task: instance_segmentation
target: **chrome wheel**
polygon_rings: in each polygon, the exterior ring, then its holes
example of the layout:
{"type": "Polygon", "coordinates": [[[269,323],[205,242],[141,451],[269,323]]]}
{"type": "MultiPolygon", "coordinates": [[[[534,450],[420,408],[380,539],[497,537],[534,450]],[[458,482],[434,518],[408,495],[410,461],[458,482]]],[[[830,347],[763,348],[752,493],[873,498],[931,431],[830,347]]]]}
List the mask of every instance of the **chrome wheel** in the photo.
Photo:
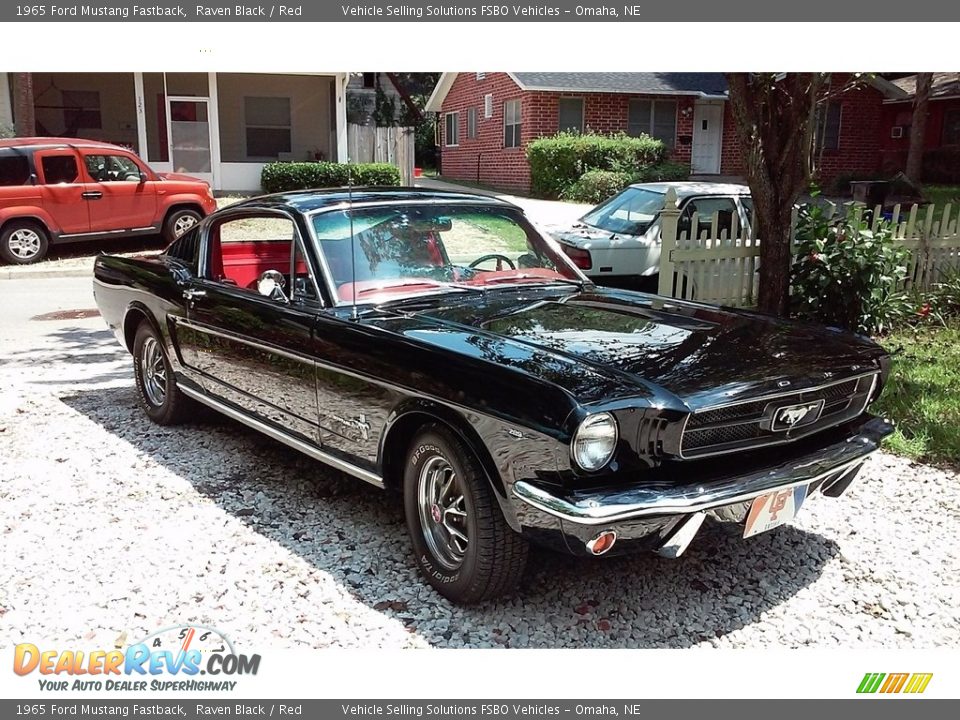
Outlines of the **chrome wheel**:
{"type": "Polygon", "coordinates": [[[469,542],[467,527],[467,516],[463,489],[456,472],[447,460],[438,455],[429,459],[422,467],[418,480],[418,504],[421,530],[425,541],[435,559],[449,571],[459,568],[465,556],[469,542]]]}
{"type": "Polygon", "coordinates": [[[30,260],[40,253],[42,245],[42,241],[39,234],[36,230],[29,228],[23,228],[13,231],[6,242],[10,253],[19,260],[24,261],[30,260]]]}
{"type": "Polygon", "coordinates": [[[161,348],[156,339],[149,336],[143,343],[140,356],[141,366],[141,373],[143,388],[149,402],[156,407],[161,407],[166,399],[167,385],[166,366],[161,348]]]}
{"type": "Polygon", "coordinates": [[[173,230],[175,237],[179,237],[192,227],[197,224],[198,220],[193,214],[187,213],[177,218],[174,223],[173,230]]]}

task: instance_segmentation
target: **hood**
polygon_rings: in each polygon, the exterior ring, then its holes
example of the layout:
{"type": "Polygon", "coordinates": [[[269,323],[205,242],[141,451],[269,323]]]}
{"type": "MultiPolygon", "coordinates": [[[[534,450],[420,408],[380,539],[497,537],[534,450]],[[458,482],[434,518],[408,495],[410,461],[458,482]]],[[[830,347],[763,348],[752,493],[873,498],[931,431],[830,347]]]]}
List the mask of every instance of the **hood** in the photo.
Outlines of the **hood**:
{"type": "MultiPolygon", "coordinates": [[[[596,288],[582,291],[499,291],[486,298],[420,310],[414,314],[421,321],[462,333],[468,329],[498,345],[498,362],[509,365],[512,358],[533,357],[553,372],[562,367],[563,372],[553,378],[585,404],[619,399],[631,395],[655,403],[695,409],[764,394],[807,388],[878,369],[883,350],[869,339],[816,326],[776,320],[761,315],[672,300],[664,301],[645,294],[596,288]],[[583,381],[586,376],[606,379],[603,383],[583,381]]],[[[537,365],[524,367],[535,374],[537,365]]]]}
{"type": "Polygon", "coordinates": [[[643,234],[634,235],[632,234],[616,233],[579,222],[567,229],[554,231],[550,233],[556,240],[580,247],[596,242],[604,242],[642,237],[643,234]]]}
{"type": "Polygon", "coordinates": [[[198,178],[186,174],[170,172],[158,172],[157,175],[163,180],[169,181],[186,182],[199,183],[207,186],[207,182],[198,178]]]}

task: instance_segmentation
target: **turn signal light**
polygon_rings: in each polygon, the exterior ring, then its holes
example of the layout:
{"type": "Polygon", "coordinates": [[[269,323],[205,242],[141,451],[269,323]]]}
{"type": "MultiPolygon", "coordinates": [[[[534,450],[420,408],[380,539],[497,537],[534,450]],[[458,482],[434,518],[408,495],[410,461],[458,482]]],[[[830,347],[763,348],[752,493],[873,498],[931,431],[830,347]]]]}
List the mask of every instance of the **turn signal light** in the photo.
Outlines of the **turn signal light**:
{"type": "Polygon", "coordinates": [[[589,251],[565,244],[560,245],[564,252],[573,262],[576,267],[583,270],[590,270],[592,267],[592,258],[589,251]]]}
{"type": "Polygon", "coordinates": [[[611,530],[602,532],[586,544],[588,550],[594,555],[601,555],[609,551],[614,545],[617,539],[617,533],[611,530]]]}

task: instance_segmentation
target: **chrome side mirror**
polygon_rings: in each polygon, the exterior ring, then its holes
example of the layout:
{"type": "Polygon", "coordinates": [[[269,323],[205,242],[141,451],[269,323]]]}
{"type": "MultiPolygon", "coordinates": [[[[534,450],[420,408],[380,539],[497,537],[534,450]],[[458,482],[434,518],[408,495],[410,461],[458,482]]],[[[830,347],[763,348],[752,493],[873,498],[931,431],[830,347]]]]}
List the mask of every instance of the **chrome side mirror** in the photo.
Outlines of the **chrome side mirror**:
{"type": "Polygon", "coordinates": [[[272,300],[286,304],[290,302],[283,289],[285,286],[285,278],[278,270],[266,270],[261,275],[258,281],[257,288],[260,294],[272,300]]]}

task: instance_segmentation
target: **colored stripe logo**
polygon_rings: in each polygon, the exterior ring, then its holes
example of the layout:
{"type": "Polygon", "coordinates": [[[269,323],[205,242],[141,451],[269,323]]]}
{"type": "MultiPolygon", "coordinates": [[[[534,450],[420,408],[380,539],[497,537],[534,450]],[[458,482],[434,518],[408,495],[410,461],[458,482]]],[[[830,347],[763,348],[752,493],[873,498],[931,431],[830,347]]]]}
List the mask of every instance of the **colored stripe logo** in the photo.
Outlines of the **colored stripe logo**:
{"type": "Polygon", "coordinates": [[[859,694],[872,694],[876,693],[887,694],[919,694],[924,692],[933,676],[933,673],[866,673],[856,691],[859,694]]]}

